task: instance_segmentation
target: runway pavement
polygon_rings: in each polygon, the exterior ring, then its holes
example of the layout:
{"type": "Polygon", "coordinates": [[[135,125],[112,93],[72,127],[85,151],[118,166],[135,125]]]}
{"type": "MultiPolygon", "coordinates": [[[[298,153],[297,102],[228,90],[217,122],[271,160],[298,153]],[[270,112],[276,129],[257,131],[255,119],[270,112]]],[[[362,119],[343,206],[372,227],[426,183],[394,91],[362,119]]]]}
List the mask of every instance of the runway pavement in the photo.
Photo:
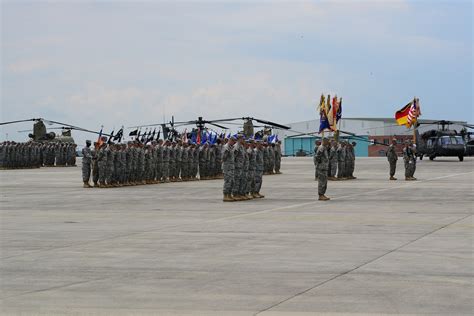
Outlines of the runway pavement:
{"type": "Polygon", "coordinates": [[[284,158],[281,175],[264,176],[263,187],[264,199],[231,203],[222,203],[222,180],[164,184],[104,189],[82,189],[80,167],[0,171],[0,258],[0,314],[150,315],[307,315],[316,313],[473,315],[473,248],[474,157],[463,162],[448,158],[417,162],[416,182],[401,181],[404,165],[399,161],[397,173],[399,181],[388,181],[388,164],[385,158],[357,158],[355,180],[329,183],[327,195],[333,199],[328,202],[316,201],[316,187],[312,158],[284,158]]]}

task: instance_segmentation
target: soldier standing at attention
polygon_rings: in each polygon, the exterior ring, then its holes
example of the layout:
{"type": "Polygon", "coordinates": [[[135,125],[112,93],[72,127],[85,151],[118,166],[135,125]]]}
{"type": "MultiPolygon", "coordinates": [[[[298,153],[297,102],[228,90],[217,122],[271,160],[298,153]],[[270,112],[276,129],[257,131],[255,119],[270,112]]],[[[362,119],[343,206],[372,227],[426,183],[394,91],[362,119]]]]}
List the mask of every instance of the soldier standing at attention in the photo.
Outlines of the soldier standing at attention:
{"type": "Polygon", "coordinates": [[[97,158],[98,167],[99,171],[99,187],[102,188],[106,187],[107,164],[107,144],[103,142],[98,151],[97,158]]]}
{"type": "Polygon", "coordinates": [[[331,144],[329,152],[329,175],[328,180],[337,180],[336,176],[338,159],[337,154],[337,142],[333,139],[332,141],[331,139],[331,144]]]}
{"type": "Polygon", "coordinates": [[[317,150],[321,143],[319,141],[315,141],[314,153],[313,157],[313,161],[315,168],[315,181],[319,180],[318,179],[318,164],[316,160],[316,158],[317,150]]]}
{"type": "Polygon", "coordinates": [[[224,177],[223,195],[224,195],[223,202],[231,202],[236,201],[231,196],[234,185],[234,156],[233,147],[235,142],[235,138],[231,138],[222,148],[222,157],[224,177]]]}
{"type": "Polygon", "coordinates": [[[413,177],[416,167],[415,162],[416,164],[416,158],[412,145],[411,141],[406,141],[406,144],[403,150],[403,155],[405,166],[405,179],[408,181],[413,180],[417,180],[417,179],[413,177]]]}
{"type": "Polygon", "coordinates": [[[90,178],[91,174],[91,169],[92,155],[90,145],[91,147],[91,142],[90,140],[86,140],[86,145],[87,146],[82,149],[82,169],[83,187],[86,188],[91,188],[91,186],[89,183],[90,178]]]}
{"type": "Polygon", "coordinates": [[[323,138],[322,144],[318,148],[316,154],[316,160],[318,164],[318,190],[319,200],[324,201],[330,200],[325,195],[327,187],[327,183],[329,163],[329,142],[327,138],[323,138]]]}
{"type": "Polygon", "coordinates": [[[275,147],[275,173],[277,174],[281,174],[280,170],[281,166],[282,151],[281,148],[281,141],[278,141],[275,147]]]}
{"type": "Polygon", "coordinates": [[[243,136],[239,134],[237,142],[233,147],[234,157],[234,177],[233,194],[233,198],[238,201],[244,200],[244,198],[240,195],[240,191],[242,183],[242,172],[244,163],[244,159],[243,136]]]}
{"type": "Polygon", "coordinates": [[[390,169],[389,173],[390,177],[389,180],[396,180],[398,179],[394,177],[396,170],[396,166],[398,158],[398,156],[396,152],[396,138],[392,139],[392,142],[387,151],[386,155],[389,163],[390,169]]]}
{"type": "Polygon", "coordinates": [[[337,150],[338,164],[337,179],[340,180],[345,180],[345,173],[344,175],[346,168],[345,164],[346,158],[346,154],[345,145],[344,141],[341,141],[339,145],[337,150]]]}
{"type": "Polygon", "coordinates": [[[265,196],[261,194],[260,193],[260,192],[262,185],[264,170],[264,159],[263,155],[264,151],[263,145],[261,140],[257,140],[256,144],[256,148],[254,149],[255,153],[255,185],[253,195],[256,198],[264,198],[265,196]]]}
{"type": "Polygon", "coordinates": [[[248,197],[251,198],[255,198],[254,194],[255,190],[256,165],[256,161],[255,144],[252,138],[251,140],[250,138],[247,150],[247,154],[249,158],[249,166],[247,176],[247,186],[246,191],[248,197]]]}

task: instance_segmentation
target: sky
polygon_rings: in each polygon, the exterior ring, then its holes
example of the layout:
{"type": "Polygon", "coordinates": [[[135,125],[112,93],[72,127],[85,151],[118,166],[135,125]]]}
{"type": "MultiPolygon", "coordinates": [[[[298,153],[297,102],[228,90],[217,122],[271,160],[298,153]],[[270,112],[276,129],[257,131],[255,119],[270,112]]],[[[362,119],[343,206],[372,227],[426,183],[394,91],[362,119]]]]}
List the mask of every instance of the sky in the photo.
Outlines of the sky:
{"type": "MultiPolygon", "coordinates": [[[[160,123],[174,115],[176,121],[186,121],[202,116],[206,119],[249,116],[285,123],[317,119],[316,106],[322,93],[343,97],[343,117],[393,117],[394,112],[416,96],[420,98],[422,118],[474,121],[473,100],[473,4],[471,0],[421,1],[388,0],[346,1],[108,1],[1,1],[1,121],[41,117],[96,130],[104,126],[104,131],[140,124],[160,123]]],[[[31,124],[25,123],[0,128],[0,140],[26,140],[27,134],[16,131],[30,128],[31,124]]],[[[74,137],[80,143],[95,136],[74,132],[74,137]]]]}

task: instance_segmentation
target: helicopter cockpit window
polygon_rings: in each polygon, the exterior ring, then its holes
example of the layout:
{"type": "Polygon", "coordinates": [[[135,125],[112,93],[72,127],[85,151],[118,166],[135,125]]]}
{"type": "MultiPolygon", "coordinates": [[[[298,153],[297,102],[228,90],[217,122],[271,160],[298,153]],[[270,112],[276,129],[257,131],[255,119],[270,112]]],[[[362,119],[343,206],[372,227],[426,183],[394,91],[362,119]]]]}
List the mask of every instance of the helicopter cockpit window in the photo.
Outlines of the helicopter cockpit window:
{"type": "Polygon", "coordinates": [[[439,140],[442,146],[443,145],[447,145],[451,144],[451,142],[450,137],[441,137],[439,140]]]}
{"type": "Polygon", "coordinates": [[[428,147],[433,147],[433,143],[434,143],[433,139],[428,139],[427,144],[428,147]]]}
{"type": "Polygon", "coordinates": [[[464,145],[464,141],[462,137],[460,136],[454,136],[450,138],[452,139],[451,140],[452,144],[457,144],[464,145]]]}

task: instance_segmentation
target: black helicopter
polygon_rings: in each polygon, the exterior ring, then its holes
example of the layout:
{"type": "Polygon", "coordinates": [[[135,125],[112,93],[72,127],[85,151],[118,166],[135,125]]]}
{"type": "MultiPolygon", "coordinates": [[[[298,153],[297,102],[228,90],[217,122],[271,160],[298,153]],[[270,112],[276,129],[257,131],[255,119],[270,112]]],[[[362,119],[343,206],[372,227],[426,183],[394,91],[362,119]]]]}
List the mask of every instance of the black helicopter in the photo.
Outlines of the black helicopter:
{"type": "Polygon", "coordinates": [[[459,125],[460,123],[443,120],[427,123],[417,123],[417,127],[415,129],[415,136],[417,152],[417,156],[422,160],[425,155],[431,160],[433,160],[437,157],[458,157],[459,161],[463,161],[465,156],[473,154],[473,145],[470,136],[473,133],[467,132],[467,128],[473,128],[473,125],[469,124],[460,124],[464,126],[463,131],[459,132],[453,129],[449,129],[450,125],[455,124],[459,125]],[[437,125],[437,129],[431,129],[420,134],[418,128],[421,124],[437,125]]]}

